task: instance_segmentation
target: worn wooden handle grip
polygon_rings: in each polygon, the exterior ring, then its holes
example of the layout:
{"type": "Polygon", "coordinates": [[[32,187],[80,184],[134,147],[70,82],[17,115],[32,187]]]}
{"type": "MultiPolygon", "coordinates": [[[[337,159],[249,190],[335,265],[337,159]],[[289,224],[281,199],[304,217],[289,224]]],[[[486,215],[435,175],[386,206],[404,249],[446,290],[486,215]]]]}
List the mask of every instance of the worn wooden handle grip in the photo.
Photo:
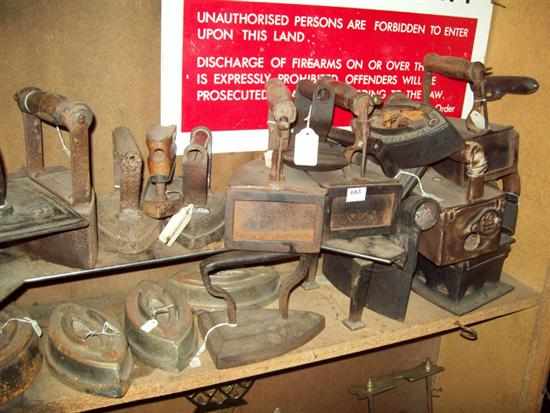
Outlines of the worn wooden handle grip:
{"type": "Polygon", "coordinates": [[[429,72],[442,74],[447,77],[467,81],[472,81],[471,74],[472,76],[472,63],[466,59],[449,56],[440,56],[434,53],[430,53],[424,56],[424,70],[429,72]]]}
{"type": "Polygon", "coordinates": [[[80,126],[88,129],[92,123],[94,115],[90,108],[84,103],[70,100],[64,96],[47,92],[35,87],[28,87],[17,91],[14,97],[21,111],[33,115],[46,122],[59,126],[63,126],[71,131],[80,126]]]}

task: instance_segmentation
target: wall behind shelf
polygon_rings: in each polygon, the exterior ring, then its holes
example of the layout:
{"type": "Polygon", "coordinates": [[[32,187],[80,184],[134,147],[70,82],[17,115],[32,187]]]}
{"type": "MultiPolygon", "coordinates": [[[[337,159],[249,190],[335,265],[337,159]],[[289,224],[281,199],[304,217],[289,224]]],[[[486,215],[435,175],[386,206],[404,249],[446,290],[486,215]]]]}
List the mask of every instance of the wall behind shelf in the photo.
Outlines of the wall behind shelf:
{"type": "MultiPolygon", "coordinates": [[[[0,147],[9,170],[13,171],[24,164],[20,115],[12,98],[15,91],[23,86],[34,85],[88,102],[98,116],[93,138],[94,178],[98,193],[108,192],[112,185],[111,130],[119,125],[128,126],[134,133],[142,148],[145,131],[159,119],[160,60],[160,0],[55,0],[2,0],[0,4],[0,106],[3,115],[0,119],[0,147]]],[[[550,118],[545,111],[550,91],[550,51],[545,46],[550,35],[550,9],[545,2],[530,0],[517,1],[500,0],[507,8],[495,8],[487,62],[497,74],[524,74],[536,77],[541,82],[541,89],[535,96],[519,97],[511,96],[490,105],[492,121],[514,124],[521,136],[520,165],[523,186],[517,242],[505,268],[535,288],[541,288],[550,253],[546,240],[550,231],[550,220],[546,212],[550,204],[550,177],[547,158],[550,153],[550,140],[546,135],[550,128],[550,118]]],[[[440,379],[444,392],[438,402],[439,411],[460,412],[468,399],[468,411],[516,411],[513,401],[517,399],[534,323],[534,311],[527,311],[479,325],[481,339],[474,344],[465,342],[455,334],[447,335],[442,342],[441,361],[448,370],[440,379]]],[[[126,289],[128,285],[123,276],[102,278],[102,284],[92,280],[28,290],[21,299],[28,302],[45,298],[98,294],[98,284],[105,289],[126,289]]],[[[217,156],[214,167],[215,187],[222,188],[237,165],[251,158],[254,154],[217,156]]],[[[48,164],[67,163],[52,129],[46,132],[48,164]]],[[[156,270],[154,274],[139,274],[138,277],[163,276],[163,270],[156,270]]]]}

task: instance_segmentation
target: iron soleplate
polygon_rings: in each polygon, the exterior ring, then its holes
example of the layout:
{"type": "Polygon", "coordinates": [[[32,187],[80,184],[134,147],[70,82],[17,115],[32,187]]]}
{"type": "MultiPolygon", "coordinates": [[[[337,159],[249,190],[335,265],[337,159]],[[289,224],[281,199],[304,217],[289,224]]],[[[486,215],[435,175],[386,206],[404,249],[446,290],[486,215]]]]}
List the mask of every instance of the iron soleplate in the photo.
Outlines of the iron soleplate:
{"type": "MultiPolygon", "coordinates": [[[[262,310],[242,310],[237,313],[237,327],[222,326],[211,331],[208,337],[206,346],[217,368],[224,369],[253,363],[277,357],[303,345],[318,335],[325,328],[325,319],[322,315],[312,312],[291,310],[287,319],[282,318],[279,310],[260,309],[262,310]]],[[[214,326],[221,323],[227,322],[227,314],[224,310],[199,314],[198,319],[199,328],[203,337],[214,326]]]]}

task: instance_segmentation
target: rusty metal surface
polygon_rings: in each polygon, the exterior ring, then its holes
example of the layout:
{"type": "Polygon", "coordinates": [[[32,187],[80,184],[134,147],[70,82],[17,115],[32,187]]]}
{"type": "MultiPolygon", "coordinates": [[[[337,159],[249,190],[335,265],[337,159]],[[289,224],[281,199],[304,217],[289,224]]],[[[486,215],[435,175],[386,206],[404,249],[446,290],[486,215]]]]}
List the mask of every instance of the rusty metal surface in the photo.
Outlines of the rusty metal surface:
{"type": "Polygon", "coordinates": [[[97,216],[95,195],[91,182],[89,129],[93,121],[94,115],[88,106],[81,102],[73,101],[63,96],[49,93],[33,87],[20,89],[15,95],[15,99],[22,113],[26,147],[27,167],[26,173],[59,197],[64,202],[72,206],[75,211],[87,221],[87,228],[72,230],[40,238],[29,242],[25,246],[31,254],[59,264],[82,268],[90,268],[96,265],[97,253],[97,216]],[[70,171],[59,168],[44,168],[42,133],[42,122],[65,128],[70,132],[70,171]]]}
{"type": "Polygon", "coordinates": [[[125,307],[125,325],[128,342],[133,354],[148,365],[165,370],[179,372],[186,368],[190,359],[196,351],[197,339],[191,309],[183,296],[166,283],[160,284],[145,280],[139,283],[127,296],[125,307]],[[144,327],[147,322],[153,322],[156,326],[149,331],[144,327]]]}
{"type": "Polygon", "coordinates": [[[99,235],[101,246],[107,250],[131,255],[139,254],[149,249],[157,239],[160,232],[161,222],[143,214],[139,207],[143,167],[143,161],[138,147],[129,129],[122,127],[117,127],[113,132],[114,181],[118,183],[119,190],[111,194],[100,196],[98,202],[99,235]]]}
{"type": "Polygon", "coordinates": [[[441,210],[439,222],[432,228],[420,234],[419,249],[420,253],[437,265],[446,265],[477,257],[497,250],[499,246],[502,220],[504,208],[504,193],[488,185],[485,186],[483,196],[474,202],[469,202],[467,198],[467,189],[459,186],[447,180],[430,168],[426,173],[422,180],[425,191],[435,195],[441,199],[440,204],[441,210]]]}
{"type": "Polygon", "coordinates": [[[292,290],[307,277],[310,267],[318,256],[309,254],[300,254],[300,260],[294,272],[282,281],[279,293],[279,310],[258,309],[237,311],[235,300],[227,290],[219,286],[213,286],[209,274],[219,270],[276,262],[295,256],[291,254],[244,251],[236,251],[217,255],[201,262],[201,275],[208,292],[214,296],[226,299],[227,311],[215,311],[198,314],[198,325],[203,336],[215,325],[225,322],[233,323],[237,326],[217,328],[210,333],[207,343],[207,348],[217,368],[229,368],[268,359],[283,354],[304,344],[313,338],[323,330],[325,321],[323,316],[312,312],[289,310],[289,297],[292,290]]]}
{"type": "Polygon", "coordinates": [[[45,357],[52,373],[60,380],[66,384],[78,390],[107,397],[123,397],[130,384],[130,376],[133,365],[133,359],[128,347],[128,343],[118,322],[111,317],[95,309],[72,303],[66,303],[56,307],[50,317],[47,342],[45,346],[45,357]],[[109,334],[97,334],[103,332],[109,334]]]}
{"type": "Polygon", "coordinates": [[[0,333],[0,411],[3,405],[24,393],[31,385],[34,379],[41,369],[42,363],[42,357],[39,351],[38,344],[38,338],[30,324],[13,321],[6,323],[8,319],[21,318],[28,316],[15,306],[11,305],[3,309],[0,313],[0,326],[4,326],[0,333]]]}
{"type": "Polygon", "coordinates": [[[0,243],[39,236],[58,232],[82,228],[88,225],[88,222],[66,203],[60,201],[57,196],[31,178],[26,176],[8,178],[7,183],[9,191],[7,194],[6,207],[0,210],[0,243]]]}
{"type": "Polygon", "coordinates": [[[197,249],[202,248],[211,243],[219,241],[223,238],[225,227],[224,221],[225,217],[225,193],[209,193],[207,201],[205,205],[201,207],[194,207],[192,211],[191,219],[188,224],[177,238],[177,242],[189,249],[197,249]]]}
{"type": "Polygon", "coordinates": [[[146,135],[146,142],[149,152],[147,161],[150,177],[143,193],[142,206],[143,211],[152,218],[160,219],[168,217],[174,214],[180,209],[182,204],[181,183],[181,179],[175,179],[174,176],[176,154],[175,139],[176,128],[174,125],[165,127],[161,126],[156,126],[149,130],[146,135]]]}
{"type": "Polygon", "coordinates": [[[205,127],[201,126],[193,128],[189,145],[185,148],[182,160],[183,184],[182,189],[184,205],[191,204],[198,207],[206,206],[209,188],[211,164],[211,155],[212,135],[210,130],[205,127]]]}
{"type": "Polygon", "coordinates": [[[482,62],[471,62],[465,59],[451,56],[440,56],[434,53],[425,54],[424,60],[423,97],[425,103],[429,103],[432,83],[432,77],[435,72],[451,78],[467,81],[470,85],[474,96],[474,102],[471,110],[466,119],[466,127],[471,131],[478,132],[484,130],[488,127],[489,123],[487,107],[487,102],[485,94],[485,78],[490,75],[490,69],[486,69],[482,62]],[[475,116],[483,116],[483,125],[475,120],[475,116]]]}
{"type": "Polygon", "coordinates": [[[333,238],[350,238],[358,236],[376,234],[381,235],[395,232],[396,218],[399,207],[402,189],[398,181],[389,179],[376,173],[368,167],[366,177],[361,177],[359,167],[354,164],[338,171],[324,172],[308,172],[309,176],[322,187],[327,189],[327,198],[324,217],[323,242],[333,238]],[[364,189],[366,193],[364,200],[350,202],[346,199],[348,192],[354,189],[364,189]]]}
{"type": "MultiPolygon", "coordinates": [[[[279,273],[271,266],[257,266],[248,268],[237,268],[218,272],[210,275],[212,285],[226,290],[234,299],[238,309],[243,309],[255,307],[262,307],[274,301],[278,296],[280,280],[279,273]]],[[[184,270],[174,274],[168,281],[194,310],[204,310],[208,311],[225,309],[226,305],[223,299],[215,297],[208,293],[198,270],[184,270]]]]}
{"type": "Polygon", "coordinates": [[[320,250],[326,190],[318,186],[305,172],[289,168],[285,168],[285,181],[274,182],[269,179],[269,170],[264,166],[262,161],[253,161],[244,165],[234,175],[227,193],[225,216],[225,246],[230,249],[314,253],[320,250]]]}

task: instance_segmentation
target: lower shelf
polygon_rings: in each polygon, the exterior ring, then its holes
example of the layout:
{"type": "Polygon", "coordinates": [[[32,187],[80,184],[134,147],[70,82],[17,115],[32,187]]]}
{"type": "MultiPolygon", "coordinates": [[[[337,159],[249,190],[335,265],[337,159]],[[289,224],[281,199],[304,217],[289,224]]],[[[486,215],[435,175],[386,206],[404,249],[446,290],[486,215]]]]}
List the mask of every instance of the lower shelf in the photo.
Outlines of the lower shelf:
{"type": "MultiPolygon", "coordinates": [[[[50,375],[46,362],[34,384],[25,394],[20,406],[10,410],[15,412],[40,411],[70,412],[83,411],[192,390],[211,385],[278,371],[377,348],[418,338],[457,329],[457,321],[465,325],[476,323],[531,308],[538,304],[540,295],[512,277],[504,276],[502,280],[516,287],[512,292],[472,313],[459,317],[450,314],[413,293],[410,300],[407,316],[404,322],[395,321],[366,310],[363,315],[367,328],[352,333],[340,322],[347,316],[349,300],[329,284],[322,284],[318,290],[308,291],[298,288],[291,296],[290,307],[294,309],[310,310],[323,314],[326,318],[326,328],[318,337],[295,351],[267,361],[225,370],[215,369],[207,352],[201,355],[201,367],[189,368],[177,375],[146,367],[137,362],[135,368],[136,376],[127,394],[122,399],[109,399],[78,392],[64,385],[50,375]]],[[[117,315],[122,322],[123,297],[110,297],[86,302],[117,315]]],[[[47,331],[47,316],[48,309],[37,306],[28,309],[33,317],[37,318],[47,331]]]]}

